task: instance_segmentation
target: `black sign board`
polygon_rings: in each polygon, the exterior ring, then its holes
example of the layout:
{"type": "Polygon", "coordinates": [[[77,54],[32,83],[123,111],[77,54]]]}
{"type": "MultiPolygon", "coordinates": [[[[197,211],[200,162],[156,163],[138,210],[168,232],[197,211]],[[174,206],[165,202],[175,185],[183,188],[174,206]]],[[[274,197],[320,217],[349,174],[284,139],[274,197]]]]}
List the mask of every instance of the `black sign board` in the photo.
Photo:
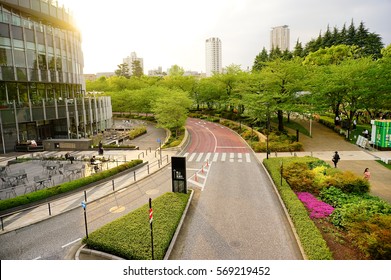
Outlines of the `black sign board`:
{"type": "Polygon", "coordinates": [[[175,192],[187,193],[187,189],[186,168],[186,158],[184,157],[171,157],[172,177],[172,191],[175,192]]]}

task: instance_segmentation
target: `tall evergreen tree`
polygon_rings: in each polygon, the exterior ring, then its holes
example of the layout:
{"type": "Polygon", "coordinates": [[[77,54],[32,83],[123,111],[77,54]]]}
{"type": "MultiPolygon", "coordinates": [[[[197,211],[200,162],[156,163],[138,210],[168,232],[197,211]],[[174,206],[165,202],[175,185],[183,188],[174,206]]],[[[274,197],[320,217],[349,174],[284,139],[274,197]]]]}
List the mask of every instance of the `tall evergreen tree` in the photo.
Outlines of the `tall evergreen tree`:
{"type": "Polygon", "coordinates": [[[303,43],[299,42],[299,38],[296,42],[296,43],[293,53],[293,57],[304,57],[304,50],[302,46],[302,44],[303,43]]]}
{"type": "Polygon", "coordinates": [[[261,52],[257,55],[254,61],[253,68],[252,66],[252,71],[260,71],[266,64],[269,60],[269,56],[266,49],[264,47],[261,52]]]}

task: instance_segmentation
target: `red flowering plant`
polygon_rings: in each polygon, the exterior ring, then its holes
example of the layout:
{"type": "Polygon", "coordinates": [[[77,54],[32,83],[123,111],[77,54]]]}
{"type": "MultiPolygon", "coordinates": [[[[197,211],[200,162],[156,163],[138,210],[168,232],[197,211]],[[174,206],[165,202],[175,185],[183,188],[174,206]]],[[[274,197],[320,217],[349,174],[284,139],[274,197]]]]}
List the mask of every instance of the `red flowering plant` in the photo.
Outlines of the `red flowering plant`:
{"type": "Polygon", "coordinates": [[[296,193],[299,199],[306,207],[310,212],[310,217],[311,219],[316,218],[325,218],[329,216],[334,211],[334,207],[320,200],[319,200],[311,194],[307,192],[300,192],[296,193]]]}

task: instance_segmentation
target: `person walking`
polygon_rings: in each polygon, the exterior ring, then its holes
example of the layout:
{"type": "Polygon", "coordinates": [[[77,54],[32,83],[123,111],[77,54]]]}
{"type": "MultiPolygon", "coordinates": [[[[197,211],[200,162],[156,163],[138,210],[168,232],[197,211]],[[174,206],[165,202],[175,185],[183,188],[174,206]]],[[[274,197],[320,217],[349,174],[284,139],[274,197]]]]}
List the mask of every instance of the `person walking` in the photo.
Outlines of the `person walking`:
{"type": "Polygon", "coordinates": [[[334,167],[337,168],[337,163],[339,162],[340,158],[340,157],[337,151],[335,151],[335,153],[332,159],[333,163],[334,163],[334,167]]]}
{"type": "Polygon", "coordinates": [[[364,173],[364,179],[368,181],[369,181],[369,180],[371,176],[369,169],[370,168],[365,168],[364,173]]]}

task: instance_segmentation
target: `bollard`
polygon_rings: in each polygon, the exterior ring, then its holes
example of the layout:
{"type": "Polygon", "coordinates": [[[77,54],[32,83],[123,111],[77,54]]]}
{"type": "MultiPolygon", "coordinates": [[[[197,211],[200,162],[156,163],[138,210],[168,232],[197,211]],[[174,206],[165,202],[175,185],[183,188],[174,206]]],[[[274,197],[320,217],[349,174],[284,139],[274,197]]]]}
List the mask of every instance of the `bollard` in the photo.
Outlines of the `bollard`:
{"type": "Polygon", "coordinates": [[[85,202],[87,202],[87,195],[86,190],[84,190],[84,194],[85,202]]]}
{"type": "Polygon", "coordinates": [[[1,226],[3,232],[4,230],[3,217],[1,217],[1,226]]]}
{"type": "Polygon", "coordinates": [[[134,170],[134,181],[136,181],[136,172],[134,170]]]}
{"type": "Polygon", "coordinates": [[[49,216],[51,216],[51,210],[50,203],[48,203],[49,216]]]}
{"type": "Polygon", "coordinates": [[[148,175],[150,174],[149,165],[148,163],[147,167],[147,171],[148,175]]]}
{"type": "Polygon", "coordinates": [[[115,190],[114,179],[113,181],[112,179],[112,183],[113,193],[115,190]]]}

